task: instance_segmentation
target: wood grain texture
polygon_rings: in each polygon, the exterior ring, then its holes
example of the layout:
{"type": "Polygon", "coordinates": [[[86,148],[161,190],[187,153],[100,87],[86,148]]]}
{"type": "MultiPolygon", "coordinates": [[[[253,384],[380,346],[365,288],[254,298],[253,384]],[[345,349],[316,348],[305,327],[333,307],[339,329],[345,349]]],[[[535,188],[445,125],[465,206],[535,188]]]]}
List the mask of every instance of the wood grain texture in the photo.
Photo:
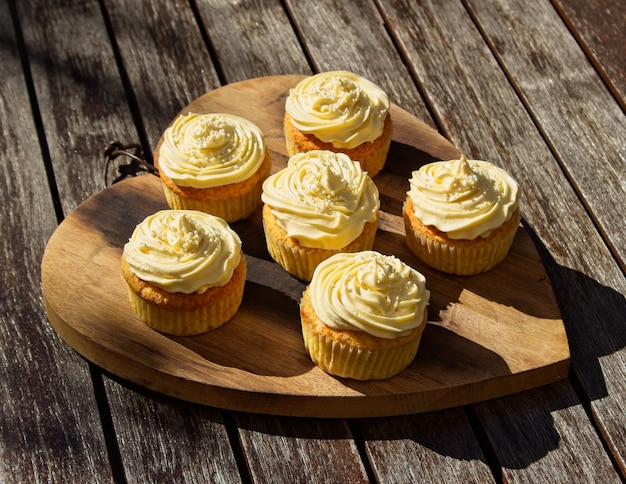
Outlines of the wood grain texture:
{"type": "MultiPolygon", "coordinates": [[[[232,226],[241,234],[245,252],[258,255],[247,260],[252,272],[266,276],[250,280],[240,311],[226,326],[194,338],[172,338],[156,333],[136,318],[129,305],[120,305],[127,291],[119,267],[120,250],[139,221],[160,208],[166,208],[159,179],[148,175],[120,183],[88,200],[63,222],[48,244],[42,268],[43,293],[49,317],[60,334],[83,355],[116,374],[159,391],[185,399],[227,408],[277,414],[332,417],[393,415],[453,406],[527,389],[565,377],[569,359],[567,342],[556,304],[537,253],[522,229],[508,257],[499,267],[477,278],[447,277],[420,264],[405,246],[402,218],[388,213],[386,228],[379,231],[374,249],[396,255],[425,273],[431,292],[429,320],[435,327],[426,329],[416,362],[398,376],[387,381],[363,383],[332,378],[311,364],[303,349],[297,304],[274,289],[292,278],[283,271],[271,271],[258,214],[232,226]],[[281,348],[275,359],[265,359],[266,346],[281,348]],[[62,295],[76,291],[83,293],[74,304],[62,295]],[[275,299],[273,307],[265,309],[262,300],[275,299]],[[255,327],[255,336],[251,338],[249,327],[255,327]]],[[[289,88],[303,78],[299,76],[273,76],[228,85],[195,100],[183,111],[243,113],[263,130],[273,161],[273,172],[286,165],[285,144],[282,134],[283,104],[289,88]]],[[[395,105],[390,113],[396,127],[392,144],[414,150],[409,160],[391,153],[388,163],[395,171],[409,170],[421,162],[419,152],[434,157],[454,156],[457,150],[443,138],[395,105]]]]}
{"type": "Polygon", "coordinates": [[[107,379],[105,383],[113,423],[116,429],[120,429],[119,449],[124,461],[124,472],[127,482],[204,482],[229,484],[243,481],[229,440],[226,425],[220,411],[208,407],[193,405],[150,392],[125,383],[107,379]],[[121,384],[125,391],[120,390],[121,384]]]}
{"type": "Polygon", "coordinates": [[[119,49],[125,76],[129,79],[133,98],[147,143],[145,147],[148,156],[171,118],[184,106],[200,95],[220,85],[219,77],[201,31],[188,2],[184,0],[161,0],[157,1],[141,0],[105,0],[104,4],[111,23],[116,43],[119,49]]]}
{"type": "Polygon", "coordinates": [[[237,2],[226,2],[218,0],[203,0],[198,2],[198,10],[219,66],[227,82],[231,83],[254,77],[259,77],[283,74],[311,74],[311,70],[287,15],[280,2],[272,0],[248,0],[237,2]]]}
{"type": "Polygon", "coordinates": [[[2,87],[0,91],[0,163],[3,175],[0,180],[3,208],[0,214],[2,233],[0,240],[0,397],[0,482],[67,482],[75,479],[84,482],[106,482],[112,479],[89,372],[88,365],[54,334],[44,317],[39,281],[40,263],[46,241],[56,226],[56,217],[34,119],[31,111],[26,76],[22,69],[19,45],[15,33],[20,27],[12,24],[12,16],[6,1],[0,1],[0,36],[3,40],[0,56],[2,71],[2,87]],[[84,436],[85,426],[93,430],[84,436]]]}
{"type": "Polygon", "coordinates": [[[479,404],[475,406],[477,415],[484,428],[502,467],[504,482],[516,482],[526,480],[528,475],[532,475],[535,482],[561,482],[566,474],[568,482],[619,482],[621,478],[603,449],[600,437],[586,429],[587,417],[569,383],[565,381],[537,391],[526,392],[515,399],[505,398],[492,402],[488,405],[479,404]],[[572,457],[565,460],[561,457],[563,453],[572,457]],[[530,448],[527,442],[537,443],[530,448]],[[506,428],[507,432],[502,432],[502,428],[506,428]],[[520,453],[521,448],[527,449],[520,453]]]}
{"type": "Polygon", "coordinates": [[[484,454],[475,438],[465,412],[461,409],[453,409],[446,412],[439,412],[383,419],[356,420],[353,425],[358,429],[357,434],[364,442],[364,446],[378,482],[494,482],[494,477],[491,472],[484,454]]]}
{"type": "Polygon", "coordinates": [[[101,176],[101,150],[120,135],[137,140],[137,133],[130,115],[125,93],[118,76],[114,54],[110,44],[100,9],[96,2],[75,1],[50,3],[44,1],[18,2],[19,15],[22,19],[35,90],[46,136],[46,141],[54,171],[63,210],[67,214],[82,201],[103,188],[105,180],[101,176]]]}
{"type": "MultiPolygon", "coordinates": [[[[617,443],[614,452],[618,462],[623,462],[624,402],[624,348],[626,341],[624,319],[626,312],[626,284],[622,273],[550,149],[542,137],[542,126],[537,127],[522,104],[516,101],[518,96],[490,50],[483,44],[482,35],[463,6],[455,2],[417,4],[401,1],[384,2],[382,10],[387,22],[396,34],[411,69],[424,85],[444,132],[461,149],[475,157],[492,160],[508,168],[519,180],[524,190],[522,215],[549,252],[545,252],[547,267],[561,306],[572,349],[572,367],[584,383],[585,390],[594,407],[600,403],[604,420],[602,433],[612,435],[609,441],[617,443]],[[441,79],[461,79],[465,88],[460,91],[441,79]]],[[[499,35],[504,36],[510,27],[506,9],[493,7],[486,16],[494,15],[489,24],[507,26],[499,35]]],[[[536,42],[547,46],[546,35],[552,40],[550,45],[559,43],[553,32],[544,32],[536,42]]],[[[567,162],[587,164],[585,157],[567,162]]],[[[522,36],[519,42],[532,42],[522,36]]],[[[545,98],[540,101],[551,104],[551,100],[545,98]]],[[[569,139],[570,134],[566,131],[562,136],[569,139]]],[[[588,427],[586,431],[591,434],[595,429],[588,427]]],[[[582,169],[577,176],[586,177],[582,169]]]]}
{"type": "Polygon", "coordinates": [[[298,483],[321,482],[364,483],[369,482],[367,473],[346,420],[316,420],[284,417],[279,419],[268,416],[259,416],[237,412],[236,417],[242,447],[246,454],[248,465],[253,482],[281,482],[298,483]]]}
{"type": "Polygon", "coordinates": [[[601,2],[592,2],[581,0],[553,0],[553,3],[575,38],[581,45],[588,57],[623,109],[626,110],[626,59],[624,55],[624,26],[626,22],[626,5],[620,0],[605,0],[601,2]]]}

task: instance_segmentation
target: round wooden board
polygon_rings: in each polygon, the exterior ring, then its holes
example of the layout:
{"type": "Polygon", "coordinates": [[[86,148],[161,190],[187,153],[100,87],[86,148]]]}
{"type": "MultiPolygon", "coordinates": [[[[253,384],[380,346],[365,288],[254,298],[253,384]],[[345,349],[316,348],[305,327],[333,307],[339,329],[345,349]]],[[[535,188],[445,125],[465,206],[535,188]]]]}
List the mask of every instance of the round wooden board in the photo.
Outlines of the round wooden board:
{"type": "MultiPolygon", "coordinates": [[[[472,277],[452,277],[427,268],[409,252],[405,244],[401,209],[411,171],[428,161],[458,157],[458,150],[437,132],[393,104],[394,136],[386,167],[375,179],[381,194],[381,220],[374,249],[397,256],[425,274],[431,294],[428,323],[415,361],[402,373],[388,380],[361,382],[329,376],[313,365],[305,352],[300,331],[298,302],[304,286],[271,260],[264,244],[260,212],[232,226],[241,235],[250,271],[241,308],[234,318],[221,328],[197,337],[173,337],[157,333],[139,320],[132,311],[120,267],[122,249],[137,223],[149,214],[167,207],[158,177],[146,175],[124,180],[86,200],[62,222],[49,241],[42,262],[42,288],[47,315],[56,332],[81,355],[113,374],[150,389],[182,399],[227,409],[281,415],[320,417],[370,417],[415,413],[472,403],[550,383],[566,377],[569,367],[569,349],[563,324],[547,275],[531,240],[522,226],[507,259],[490,273],[472,277]]],[[[303,76],[277,76],[244,81],[217,89],[194,101],[181,112],[227,112],[244,116],[262,128],[273,159],[273,173],[287,163],[282,128],[285,95],[303,76]]]]}

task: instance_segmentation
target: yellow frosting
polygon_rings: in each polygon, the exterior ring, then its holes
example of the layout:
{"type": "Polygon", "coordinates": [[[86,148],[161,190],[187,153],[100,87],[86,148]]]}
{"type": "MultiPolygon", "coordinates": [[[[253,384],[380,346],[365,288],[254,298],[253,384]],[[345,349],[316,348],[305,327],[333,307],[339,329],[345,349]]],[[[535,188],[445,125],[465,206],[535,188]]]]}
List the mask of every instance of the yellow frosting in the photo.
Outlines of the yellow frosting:
{"type": "Polygon", "coordinates": [[[253,175],[260,168],[265,156],[265,144],[262,132],[255,124],[243,118],[228,114],[204,114],[190,113],[178,117],[166,131],[159,153],[159,169],[177,185],[198,188],[208,188],[241,182],[253,175]]]}
{"type": "Polygon", "coordinates": [[[230,279],[241,258],[241,240],[223,219],[203,212],[188,210],[163,210],[149,216],[138,224],[129,240],[124,247],[124,255],[132,271],[141,279],[169,292],[178,292],[187,294],[204,292],[209,288],[225,285],[230,279]]]}
{"type": "Polygon", "coordinates": [[[430,163],[413,172],[408,193],[413,203],[416,217],[424,224],[433,226],[452,239],[465,239],[472,240],[479,236],[486,237],[511,217],[518,207],[520,194],[516,181],[504,170],[486,161],[468,160],[463,155],[459,160],[441,161],[430,163]]]}
{"type": "Polygon", "coordinates": [[[379,194],[376,186],[358,162],[354,162],[345,154],[319,150],[294,155],[289,160],[286,168],[269,177],[263,184],[262,202],[270,206],[279,226],[286,232],[288,237],[295,238],[303,246],[312,248],[333,249],[340,249],[348,245],[360,235],[366,223],[376,220],[379,208],[379,194]]]}
{"type": "Polygon", "coordinates": [[[425,277],[396,257],[384,255],[374,251],[364,251],[355,253],[339,253],[322,262],[315,270],[309,289],[312,305],[319,320],[333,329],[363,331],[373,336],[389,339],[405,336],[425,322],[424,315],[429,301],[430,293],[425,286],[425,277]]]}
{"type": "Polygon", "coordinates": [[[388,97],[380,88],[371,82],[355,74],[345,71],[334,71],[321,73],[304,79],[291,90],[287,98],[285,108],[291,119],[292,124],[301,132],[313,135],[324,142],[330,143],[336,148],[352,149],[365,142],[373,141],[382,134],[385,120],[390,106],[388,97]]]}

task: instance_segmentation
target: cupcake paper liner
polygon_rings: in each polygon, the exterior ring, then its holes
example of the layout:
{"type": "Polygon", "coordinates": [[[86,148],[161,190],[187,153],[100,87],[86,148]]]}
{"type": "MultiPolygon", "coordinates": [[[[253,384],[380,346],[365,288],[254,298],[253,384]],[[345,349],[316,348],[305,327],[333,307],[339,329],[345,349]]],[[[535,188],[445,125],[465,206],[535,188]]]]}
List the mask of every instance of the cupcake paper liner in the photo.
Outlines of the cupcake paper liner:
{"type": "MultiPolygon", "coordinates": [[[[139,290],[133,280],[141,281],[135,277],[127,280],[129,300],[132,308],[138,317],[145,323],[159,332],[179,336],[200,334],[221,326],[234,316],[242,302],[246,279],[247,267],[245,258],[242,258],[231,279],[225,286],[208,289],[213,293],[195,294],[182,294],[176,293],[176,302],[168,301],[152,295],[150,290],[139,290]],[[144,297],[140,296],[145,292],[144,297]]],[[[125,278],[131,273],[124,272],[125,278]]]]}
{"type": "Polygon", "coordinates": [[[508,223],[497,229],[487,238],[478,238],[471,241],[457,241],[441,237],[435,238],[426,232],[422,232],[415,228],[411,220],[412,215],[408,214],[405,208],[404,217],[407,247],[425,263],[430,266],[445,273],[460,275],[475,275],[489,271],[505,259],[513,242],[519,223],[519,212],[514,218],[514,223],[508,223]]]}
{"type": "Polygon", "coordinates": [[[162,183],[166,199],[168,204],[171,209],[199,210],[219,217],[230,223],[246,218],[252,214],[261,204],[262,184],[255,185],[253,189],[236,197],[220,200],[200,200],[184,197],[174,192],[164,183],[162,183]]]}
{"type": "Polygon", "coordinates": [[[359,380],[370,380],[390,378],[405,369],[414,359],[420,343],[425,323],[420,327],[419,335],[404,345],[387,348],[379,348],[375,350],[369,350],[334,340],[333,338],[317,332],[313,328],[312,324],[303,319],[302,324],[303,337],[305,346],[314,364],[327,373],[337,376],[359,380]]]}
{"type": "Polygon", "coordinates": [[[323,261],[338,252],[355,252],[369,250],[373,247],[378,221],[375,222],[374,231],[368,223],[359,237],[343,249],[335,250],[304,247],[296,244],[285,235],[281,238],[275,231],[283,231],[273,222],[268,222],[268,217],[264,209],[263,224],[267,248],[271,257],[288,272],[301,280],[310,281],[316,267],[323,261]]]}
{"type": "Polygon", "coordinates": [[[132,308],[141,320],[159,332],[179,336],[200,334],[221,326],[234,316],[240,306],[243,294],[243,285],[232,292],[225,298],[207,306],[189,310],[182,309],[172,310],[143,299],[129,288],[129,296],[132,308]]]}

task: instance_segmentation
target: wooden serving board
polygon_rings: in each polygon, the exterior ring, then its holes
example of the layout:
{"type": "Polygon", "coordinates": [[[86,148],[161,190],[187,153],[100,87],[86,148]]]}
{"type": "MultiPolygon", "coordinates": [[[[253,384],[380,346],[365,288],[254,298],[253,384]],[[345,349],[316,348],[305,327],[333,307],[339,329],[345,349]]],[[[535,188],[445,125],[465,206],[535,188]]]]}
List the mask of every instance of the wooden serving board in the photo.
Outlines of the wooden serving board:
{"type": "MultiPolygon", "coordinates": [[[[84,357],[115,375],[159,392],[190,401],[227,409],[281,415],[321,417],[366,417],[408,414],[473,403],[554,382],[567,376],[570,356],[565,330],[546,271],[528,234],[521,226],[507,260],[489,273],[471,277],[448,276],[426,267],[406,248],[401,210],[411,171],[430,160],[459,157],[457,149],[429,127],[394,104],[391,113],[394,124],[394,136],[386,168],[375,178],[381,194],[381,221],[374,249],[397,256],[425,274],[431,294],[428,323],[416,359],[406,370],[389,380],[361,382],[329,376],[314,366],[307,355],[301,338],[298,301],[304,286],[272,261],[265,248],[260,212],[232,226],[240,235],[248,258],[249,272],[243,302],[237,315],[223,327],[200,336],[174,337],[157,333],[138,319],[131,309],[120,267],[122,249],[137,223],[151,213],[167,207],[158,177],[146,175],[124,180],[86,200],[62,222],[49,241],[42,262],[43,297],[50,322],[59,335],[84,357]]],[[[183,112],[228,112],[246,117],[262,128],[272,155],[274,172],[283,167],[287,160],[282,128],[285,96],[302,76],[280,76],[248,80],[223,87],[194,100],[183,112]]]]}

